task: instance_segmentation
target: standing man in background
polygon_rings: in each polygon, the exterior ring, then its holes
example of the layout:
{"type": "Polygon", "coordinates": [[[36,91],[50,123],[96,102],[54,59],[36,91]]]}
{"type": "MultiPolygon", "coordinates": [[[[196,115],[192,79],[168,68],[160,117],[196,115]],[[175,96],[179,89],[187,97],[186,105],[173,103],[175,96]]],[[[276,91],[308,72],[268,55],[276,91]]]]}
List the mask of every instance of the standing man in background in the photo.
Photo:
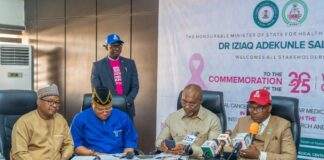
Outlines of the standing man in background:
{"type": "Polygon", "coordinates": [[[133,60],[120,56],[122,51],[122,47],[124,43],[117,34],[111,34],[107,36],[104,46],[108,53],[108,56],[98,61],[93,63],[91,77],[91,84],[93,88],[100,86],[105,86],[114,94],[125,95],[127,103],[128,114],[131,118],[131,119],[135,116],[135,112],[134,101],[139,89],[138,75],[135,63],[133,60]]]}

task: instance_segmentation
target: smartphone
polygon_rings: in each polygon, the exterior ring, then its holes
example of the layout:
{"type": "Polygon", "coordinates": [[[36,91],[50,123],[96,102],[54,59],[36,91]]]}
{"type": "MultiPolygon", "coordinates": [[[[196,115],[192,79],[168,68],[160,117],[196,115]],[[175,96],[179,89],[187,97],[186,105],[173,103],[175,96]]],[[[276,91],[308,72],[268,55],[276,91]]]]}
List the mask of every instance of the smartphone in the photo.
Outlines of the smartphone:
{"type": "Polygon", "coordinates": [[[167,139],[166,138],[165,143],[169,150],[175,147],[175,141],[173,140],[167,139]]]}

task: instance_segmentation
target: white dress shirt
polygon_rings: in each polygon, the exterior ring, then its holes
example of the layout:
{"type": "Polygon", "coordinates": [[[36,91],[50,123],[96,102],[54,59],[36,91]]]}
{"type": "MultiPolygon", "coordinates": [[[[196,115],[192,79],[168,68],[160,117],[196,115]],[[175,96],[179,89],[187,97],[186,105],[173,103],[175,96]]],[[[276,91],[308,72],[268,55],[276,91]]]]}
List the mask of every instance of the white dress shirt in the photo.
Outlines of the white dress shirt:
{"type": "MultiPolygon", "coordinates": [[[[267,119],[266,119],[261,123],[259,125],[259,130],[258,135],[261,135],[263,133],[269,122],[270,118],[271,115],[269,115],[267,119]]],[[[260,153],[259,160],[266,160],[267,158],[267,152],[260,151],[260,153]]]]}

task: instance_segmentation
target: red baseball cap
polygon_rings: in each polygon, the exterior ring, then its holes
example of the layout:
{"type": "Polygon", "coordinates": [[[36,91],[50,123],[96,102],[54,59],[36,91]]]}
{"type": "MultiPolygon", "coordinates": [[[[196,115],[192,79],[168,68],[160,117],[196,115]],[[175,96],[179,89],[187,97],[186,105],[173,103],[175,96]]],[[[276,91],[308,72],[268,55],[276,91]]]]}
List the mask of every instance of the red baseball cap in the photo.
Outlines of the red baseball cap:
{"type": "Polygon", "coordinates": [[[249,102],[254,102],[258,104],[263,106],[269,104],[271,105],[272,103],[271,95],[269,91],[265,89],[258,89],[260,90],[255,90],[251,92],[250,97],[248,101],[249,102]]]}

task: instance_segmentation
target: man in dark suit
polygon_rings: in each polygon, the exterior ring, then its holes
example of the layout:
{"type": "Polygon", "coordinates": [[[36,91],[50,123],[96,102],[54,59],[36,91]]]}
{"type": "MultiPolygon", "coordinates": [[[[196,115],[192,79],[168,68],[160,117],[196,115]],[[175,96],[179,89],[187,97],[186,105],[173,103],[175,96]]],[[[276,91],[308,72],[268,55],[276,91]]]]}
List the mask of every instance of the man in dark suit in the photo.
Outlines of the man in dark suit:
{"type": "Polygon", "coordinates": [[[132,119],[135,115],[134,101],[139,89],[138,75],[135,63],[133,60],[120,56],[122,49],[123,42],[117,34],[111,34],[107,36],[104,46],[108,53],[108,56],[96,62],[94,62],[92,67],[91,82],[92,88],[100,86],[105,86],[115,94],[124,95],[126,98],[127,104],[128,114],[132,119]]]}

